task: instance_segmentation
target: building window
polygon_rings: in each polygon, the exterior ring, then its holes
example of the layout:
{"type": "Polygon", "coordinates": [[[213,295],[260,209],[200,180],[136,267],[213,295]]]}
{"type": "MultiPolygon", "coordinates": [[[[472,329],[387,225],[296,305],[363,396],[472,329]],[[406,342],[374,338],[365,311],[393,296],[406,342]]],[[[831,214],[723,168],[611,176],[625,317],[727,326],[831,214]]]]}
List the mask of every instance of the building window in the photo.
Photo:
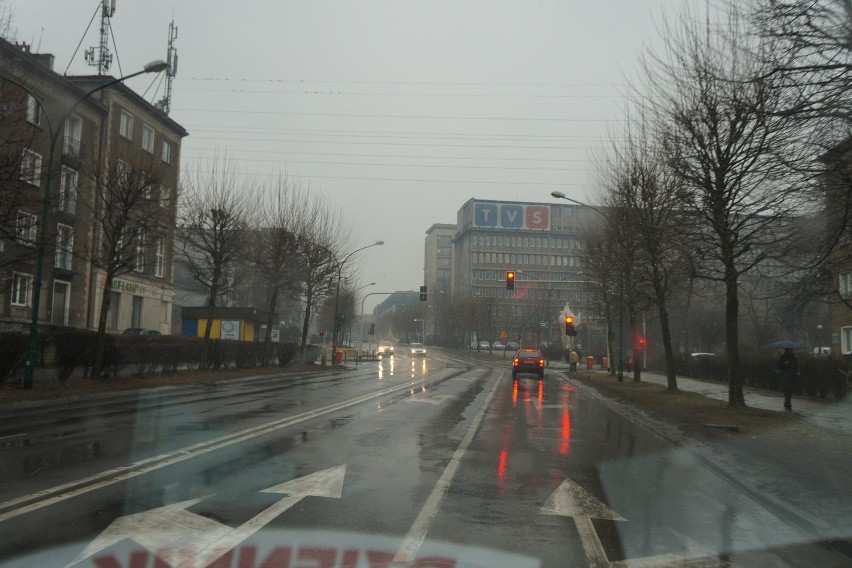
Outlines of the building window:
{"type": "Polygon", "coordinates": [[[852,297],[852,272],[846,272],[839,274],[838,282],[838,289],[841,297],[846,298],[852,297]]]}
{"type": "Polygon", "coordinates": [[[132,139],[133,129],[133,116],[126,111],[122,110],[120,113],[119,135],[127,139],[132,139]]]}
{"type": "Polygon", "coordinates": [[[71,214],[75,213],[77,189],[78,175],[77,171],[66,166],[62,166],[61,173],[59,200],[58,207],[60,211],[71,214]]]}
{"type": "Polygon", "coordinates": [[[58,224],[57,229],[57,235],[55,259],[55,268],[59,268],[67,270],[72,270],[73,246],[74,235],[72,227],[62,224],[58,224]]]}
{"type": "Polygon", "coordinates": [[[107,311],[107,328],[114,330],[118,328],[118,320],[120,297],[120,292],[110,291],[109,294],[110,302],[107,311]]]}
{"type": "Polygon", "coordinates": [[[154,143],[155,133],[153,128],[148,125],[143,123],[142,128],[142,149],[152,154],[154,150],[154,143]]]}
{"type": "Polygon", "coordinates": [[[165,239],[162,237],[158,238],[156,243],[154,275],[161,278],[164,276],[165,254],[165,239]]]}
{"type": "Polygon", "coordinates": [[[29,150],[24,150],[21,166],[21,180],[32,185],[40,185],[42,156],[29,150]]]}
{"type": "Polygon", "coordinates": [[[132,299],[131,327],[137,328],[141,327],[141,320],[143,304],[143,297],[134,295],[132,299]]]}
{"type": "Polygon", "coordinates": [[[34,247],[37,235],[37,216],[20,211],[18,211],[16,219],[16,235],[17,241],[21,244],[34,247]]]}
{"type": "Polygon", "coordinates": [[[32,278],[30,275],[21,273],[13,272],[12,277],[12,291],[11,304],[15,306],[29,306],[30,302],[30,293],[32,282],[32,278]]]}
{"type": "Polygon", "coordinates": [[[162,145],[162,151],[161,158],[162,156],[162,161],[168,164],[172,164],[172,146],[171,142],[167,140],[163,140],[162,145]]]}
{"type": "Polygon", "coordinates": [[[841,328],[841,351],[843,355],[846,355],[852,353],[852,326],[841,328]]]}
{"type": "Polygon", "coordinates": [[[141,228],[137,228],[135,238],[135,249],[134,272],[144,272],[145,268],[145,243],[146,237],[145,230],[141,228]]]}
{"type": "Polygon", "coordinates": [[[63,154],[75,157],[80,157],[82,133],[82,120],[78,117],[74,116],[70,116],[65,120],[63,132],[63,154]]]}
{"type": "Polygon", "coordinates": [[[41,124],[41,119],[42,107],[40,102],[32,95],[28,93],[27,97],[26,120],[32,124],[38,126],[41,124]]]}
{"type": "Polygon", "coordinates": [[[160,206],[163,208],[168,208],[170,204],[171,197],[170,190],[167,186],[161,185],[160,188],[160,206]]]}

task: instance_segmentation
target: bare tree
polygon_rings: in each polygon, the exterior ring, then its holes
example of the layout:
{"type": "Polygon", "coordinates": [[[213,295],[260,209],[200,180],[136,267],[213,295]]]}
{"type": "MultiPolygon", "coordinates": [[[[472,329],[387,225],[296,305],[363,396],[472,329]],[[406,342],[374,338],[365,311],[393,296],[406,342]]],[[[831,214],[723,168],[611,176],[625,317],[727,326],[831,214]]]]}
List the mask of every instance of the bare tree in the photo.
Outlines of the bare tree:
{"type": "Polygon", "coordinates": [[[774,255],[783,255],[783,245],[792,241],[790,220],[802,205],[802,198],[785,162],[793,160],[802,152],[789,120],[781,111],[785,104],[784,93],[776,77],[767,72],[764,53],[772,47],[745,31],[735,12],[726,25],[726,34],[714,32],[709,21],[706,26],[684,17],[678,27],[666,26],[664,56],[645,60],[643,70],[650,84],[656,86],[651,98],[658,109],[664,146],[671,166],[691,193],[686,203],[695,221],[694,254],[704,259],[702,276],[724,282],[726,290],[725,313],[726,341],[729,369],[729,405],[744,406],[743,379],[740,366],[738,281],[741,276],[774,255]]]}
{"type": "Polygon", "coordinates": [[[97,327],[97,341],[93,365],[93,377],[100,377],[106,340],[106,328],[111,302],[114,280],[121,275],[132,272],[145,273],[149,270],[148,253],[151,246],[168,235],[169,211],[161,206],[158,191],[164,177],[160,162],[148,153],[140,152],[127,155],[108,164],[98,159],[88,167],[87,176],[93,180],[94,191],[90,197],[82,194],[77,196],[79,206],[86,208],[93,221],[94,231],[91,241],[83,244],[78,253],[104,272],[104,278],[97,327]]]}
{"type": "Polygon", "coordinates": [[[315,195],[311,195],[306,198],[304,216],[312,222],[303,224],[297,238],[298,255],[301,261],[301,272],[302,294],[304,301],[304,312],[300,350],[300,357],[303,361],[306,350],[308,334],[312,318],[312,313],[336,288],[337,263],[336,256],[345,244],[346,234],[342,231],[341,212],[315,195]]]}
{"type": "Polygon", "coordinates": [[[249,228],[255,228],[251,214],[255,207],[256,186],[254,182],[241,179],[233,163],[223,156],[215,156],[207,169],[200,163],[193,176],[185,182],[184,198],[179,211],[177,232],[180,250],[179,262],[185,263],[190,275],[205,291],[207,312],[200,366],[204,369],[207,364],[213,316],[218,299],[232,290],[236,281],[235,269],[245,249],[249,228]]]}
{"type": "Polygon", "coordinates": [[[626,134],[621,144],[613,147],[608,165],[608,203],[613,211],[622,212],[620,226],[623,233],[629,233],[635,244],[635,279],[631,280],[630,288],[647,290],[657,311],[662,333],[668,390],[676,390],[677,386],[673,347],[668,306],[673,282],[682,263],[681,237],[682,227],[686,219],[682,206],[688,195],[683,181],[669,166],[666,155],[657,139],[657,134],[643,116],[636,123],[628,120],[626,134]]]}
{"type": "Polygon", "coordinates": [[[265,303],[267,318],[262,359],[264,364],[269,364],[273,319],[278,310],[282,293],[298,291],[300,282],[298,266],[298,237],[310,221],[306,218],[305,201],[300,193],[298,183],[283,174],[277,177],[274,185],[267,190],[259,222],[260,228],[255,236],[250,241],[248,249],[248,257],[255,273],[257,274],[265,303]]]}

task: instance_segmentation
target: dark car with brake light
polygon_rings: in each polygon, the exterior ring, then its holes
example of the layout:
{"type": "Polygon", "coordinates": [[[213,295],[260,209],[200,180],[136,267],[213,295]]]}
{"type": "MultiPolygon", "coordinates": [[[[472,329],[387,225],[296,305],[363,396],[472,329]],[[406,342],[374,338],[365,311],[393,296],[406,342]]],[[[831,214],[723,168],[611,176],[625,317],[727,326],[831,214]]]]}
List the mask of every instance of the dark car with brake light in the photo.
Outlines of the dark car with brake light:
{"type": "Polygon", "coordinates": [[[539,379],[543,379],[544,375],[544,371],[545,361],[541,353],[538,349],[530,348],[524,348],[517,351],[513,359],[512,376],[514,380],[519,373],[526,373],[538,375],[539,379]]]}

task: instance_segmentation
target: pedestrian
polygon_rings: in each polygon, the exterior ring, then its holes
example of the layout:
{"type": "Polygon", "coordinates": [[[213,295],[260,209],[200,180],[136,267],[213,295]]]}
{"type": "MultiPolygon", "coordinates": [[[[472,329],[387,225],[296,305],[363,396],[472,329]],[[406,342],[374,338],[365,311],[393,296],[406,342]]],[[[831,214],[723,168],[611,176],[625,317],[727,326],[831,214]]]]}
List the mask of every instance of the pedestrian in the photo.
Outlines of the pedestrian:
{"type": "Polygon", "coordinates": [[[776,372],[780,375],[780,387],[784,394],[784,408],[787,410],[792,410],[791,403],[791,399],[794,388],[798,370],[797,365],[797,360],[791,348],[785,348],[778,360],[776,372]]]}
{"type": "Polygon", "coordinates": [[[573,349],[570,350],[569,358],[570,368],[571,372],[576,372],[579,361],[579,354],[573,349]]]}

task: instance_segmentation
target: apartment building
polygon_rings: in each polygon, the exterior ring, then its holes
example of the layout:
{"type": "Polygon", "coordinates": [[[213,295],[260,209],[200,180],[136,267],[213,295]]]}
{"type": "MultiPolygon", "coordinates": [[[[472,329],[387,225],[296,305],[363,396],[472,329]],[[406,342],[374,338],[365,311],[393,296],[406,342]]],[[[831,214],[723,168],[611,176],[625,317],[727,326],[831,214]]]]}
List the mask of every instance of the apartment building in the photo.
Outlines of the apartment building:
{"type": "Polygon", "coordinates": [[[107,322],[109,331],[120,331],[128,327],[148,327],[168,334],[171,319],[172,283],[172,258],[181,140],[188,132],[123,84],[104,86],[115,78],[107,76],[68,77],[55,72],[51,55],[31,53],[28,46],[0,41],[0,101],[4,120],[0,129],[0,153],[4,159],[0,177],[0,330],[23,331],[31,324],[38,256],[39,232],[44,226],[46,242],[37,322],[44,327],[96,328],[104,285],[103,256],[105,212],[111,210],[110,198],[105,192],[104,173],[147,155],[158,171],[157,186],[145,195],[143,208],[159,208],[157,238],[145,239],[147,228],[137,227],[132,237],[134,255],[126,260],[131,267],[113,280],[110,293],[113,300],[107,322]],[[45,195],[49,197],[46,218],[44,214],[45,195]]]}

